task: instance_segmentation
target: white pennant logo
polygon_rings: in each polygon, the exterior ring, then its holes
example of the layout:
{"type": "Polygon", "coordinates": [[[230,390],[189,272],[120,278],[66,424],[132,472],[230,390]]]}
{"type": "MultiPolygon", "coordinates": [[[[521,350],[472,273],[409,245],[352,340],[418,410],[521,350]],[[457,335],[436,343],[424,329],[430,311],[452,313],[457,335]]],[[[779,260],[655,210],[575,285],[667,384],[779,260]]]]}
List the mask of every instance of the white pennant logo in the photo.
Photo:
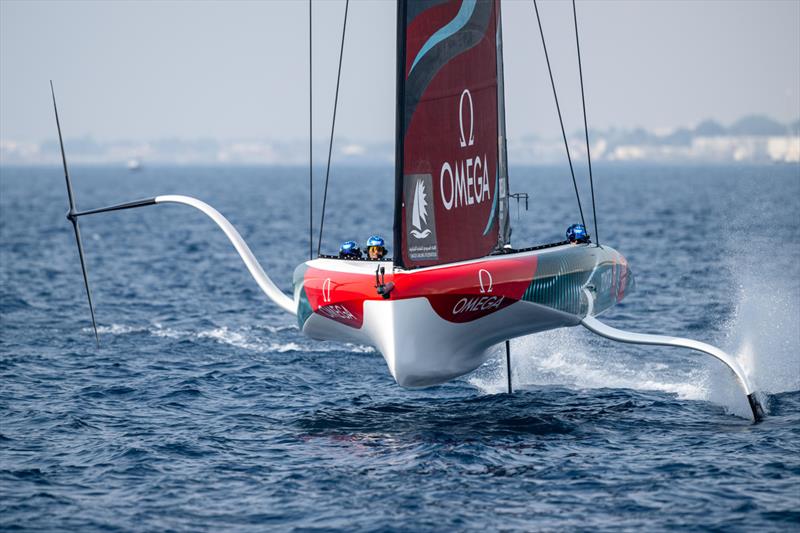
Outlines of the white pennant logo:
{"type": "Polygon", "coordinates": [[[425,185],[422,179],[418,179],[416,183],[413,197],[412,218],[412,227],[417,228],[410,231],[411,235],[418,239],[423,239],[431,234],[431,230],[427,228],[423,229],[423,225],[427,226],[427,220],[428,216],[427,207],[428,207],[427,196],[425,189],[425,185]]]}

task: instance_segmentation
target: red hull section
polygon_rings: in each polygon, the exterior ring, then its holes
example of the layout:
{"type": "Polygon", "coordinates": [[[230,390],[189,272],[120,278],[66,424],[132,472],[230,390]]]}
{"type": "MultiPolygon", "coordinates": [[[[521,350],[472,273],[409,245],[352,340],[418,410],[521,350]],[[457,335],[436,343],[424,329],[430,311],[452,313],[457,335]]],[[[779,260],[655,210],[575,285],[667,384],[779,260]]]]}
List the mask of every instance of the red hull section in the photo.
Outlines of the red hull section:
{"type": "Polygon", "coordinates": [[[588,307],[582,289],[591,288],[594,296],[593,307],[597,313],[616,304],[632,289],[632,280],[625,258],[612,249],[586,245],[578,246],[569,245],[538,252],[523,252],[486,258],[449,265],[408,271],[403,270],[393,271],[389,263],[352,262],[333,260],[317,260],[300,266],[302,290],[308,305],[307,313],[299,312],[298,317],[315,313],[354,328],[361,328],[364,321],[364,301],[384,301],[377,290],[374,269],[381,264],[388,268],[383,282],[394,286],[387,299],[396,301],[425,298],[438,316],[448,322],[457,324],[475,321],[523,300],[577,316],[585,314],[588,307]]]}
{"type": "MultiPolygon", "coordinates": [[[[386,274],[385,283],[394,282],[394,288],[390,294],[392,300],[425,297],[440,317],[450,322],[461,323],[478,319],[520,300],[534,277],[537,263],[537,256],[522,257],[473,262],[439,268],[386,274]]],[[[304,276],[304,287],[312,311],[352,327],[360,328],[363,322],[363,307],[366,300],[384,300],[376,291],[375,276],[367,273],[334,272],[313,267],[309,267],[304,276]]]]}

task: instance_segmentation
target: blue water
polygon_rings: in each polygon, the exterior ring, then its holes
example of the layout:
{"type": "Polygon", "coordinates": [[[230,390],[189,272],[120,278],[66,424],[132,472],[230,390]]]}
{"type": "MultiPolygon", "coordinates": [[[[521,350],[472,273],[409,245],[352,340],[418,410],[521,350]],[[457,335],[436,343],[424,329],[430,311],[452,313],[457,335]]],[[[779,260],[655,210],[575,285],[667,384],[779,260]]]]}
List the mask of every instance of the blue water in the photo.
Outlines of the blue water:
{"type": "MultiPolygon", "coordinates": [[[[63,177],[58,168],[1,168],[0,178],[0,529],[99,531],[322,529],[357,530],[788,530],[800,524],[800,170],[797,166],[693,167],[606,167],[596,169],[601,238],[627,255],[639,288],[605,318],[618,328],[687,336],[714,343],[737,355],[767,402],[768,418],[756,426],[747,419],[748,407],[731,374],[717,362],[681,350],[615,344],[575,328],[513,340],[515,395],[504,395],[505,373],[501,353],[471,375],[439,387],[409,392],[394,384],[380,355],[368,347],[311,341],[300,334],[293,321],[262,295],[219,230],[201,214],[183,206],[168,205],[85,218],[82,226],[100,330],[101,348],[94,346],[76,251],[68,222],[63,177]]],[[[148,168],[139,173],[92,167],[72,169],[81,209],[163,193],[182,193],[205,199],[232,220],[275,281],[289,291],[292,268],[308,255],[306,171],[292,168],[148,168]]],[[[334,169],[323,251],[332,251],[338,241],[392,231],[392,169],[334,169]]],[[[515,245],[556,241],[578,217],[568,176],[562,167],[513,169],[512,189],[531,193],[530,211],[513,216],[515,245]]]]}

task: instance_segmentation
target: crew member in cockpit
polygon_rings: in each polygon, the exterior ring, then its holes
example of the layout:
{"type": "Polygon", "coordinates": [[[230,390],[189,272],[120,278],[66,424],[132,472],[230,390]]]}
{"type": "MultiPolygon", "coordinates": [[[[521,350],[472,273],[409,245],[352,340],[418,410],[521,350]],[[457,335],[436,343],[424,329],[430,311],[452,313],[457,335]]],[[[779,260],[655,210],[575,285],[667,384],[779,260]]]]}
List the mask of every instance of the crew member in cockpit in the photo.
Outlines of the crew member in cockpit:
{"type": "Polygon", "coordinates": [[[369,259],[374,260],[380,260],[386,255],[387,251],[385,247],[385,241],[381,236],[377,235],[373,235],[366,241],[367,250],[369,259]]]}
{"type": "Polygon", "coordinates": [[[339,253],[339,258],[348,259],[361,259],[362,253],[356,242],[351,240],[345,242],[340,246],[339,253]]]}
{"type": "Polygon", "coordinates": [[[588,243],[590,242],[590,237],[586,229],[583,224],[574,224],[568,227],[566,232],[566,236],[568,241],[573,244],[588,243]]]}

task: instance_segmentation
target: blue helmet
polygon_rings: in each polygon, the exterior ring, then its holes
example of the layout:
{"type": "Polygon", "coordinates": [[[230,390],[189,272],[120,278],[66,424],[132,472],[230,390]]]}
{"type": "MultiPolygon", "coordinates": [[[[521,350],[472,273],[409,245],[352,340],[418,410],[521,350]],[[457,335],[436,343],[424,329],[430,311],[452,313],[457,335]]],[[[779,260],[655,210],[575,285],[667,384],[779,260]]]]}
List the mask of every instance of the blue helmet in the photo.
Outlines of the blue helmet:
{"type": "Polygon", "coordinates": [[[566,234],[566,238],[571,242],[575,242],[582,243],[589,242],[590,237],[584,225],[582,224],[573,224],[567,229],[566,234]]]}
{"type": "Polygon", "coordinates": [[[377,235],[373,235],[368,238],[366,245],[368,248],[374,246],[385,247],[385,242],[383,238],[381,236],[377,235]]]}
{"type": "Polygon", "coordinates": [[[355,241],[350,240],[345,242],[340,246],[339,253],[339,257],[346,258],[360,258],[362,254],[360,249],[355,241]]]}

